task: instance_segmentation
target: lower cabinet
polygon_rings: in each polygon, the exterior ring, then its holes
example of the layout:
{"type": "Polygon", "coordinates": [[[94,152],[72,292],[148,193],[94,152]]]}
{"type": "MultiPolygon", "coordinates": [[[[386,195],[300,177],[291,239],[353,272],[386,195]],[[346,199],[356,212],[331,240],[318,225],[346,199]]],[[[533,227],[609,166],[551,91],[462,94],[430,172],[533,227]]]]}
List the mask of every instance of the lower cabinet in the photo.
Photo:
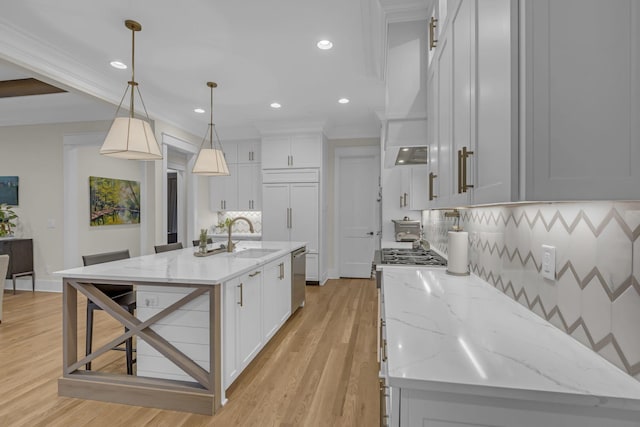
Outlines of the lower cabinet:
{"type": "Polygon", "coordinates": [[[223,283],[223,334],[222,339],[223,389],[227,388],[249,364],[268,341],[279,329],[289,317],[291,306],[291,254],[282,257],[256,269],[223,283]]]}
{"type": "Polygon", "coordinates": [[[263,270],[261,266],[260,268],[224,283],[224,299],[223,354],[224,388],[226,388],[253,359],[263,345],[262,324],[262,276],[263,270]]]}
{"type": "Polygon", "coordinates": [[[291,258],[289,255],[272,262],[264,266],[263,289],[263,334],[265,342],[269,340],[285,322],[291,313],[291,258]]]}

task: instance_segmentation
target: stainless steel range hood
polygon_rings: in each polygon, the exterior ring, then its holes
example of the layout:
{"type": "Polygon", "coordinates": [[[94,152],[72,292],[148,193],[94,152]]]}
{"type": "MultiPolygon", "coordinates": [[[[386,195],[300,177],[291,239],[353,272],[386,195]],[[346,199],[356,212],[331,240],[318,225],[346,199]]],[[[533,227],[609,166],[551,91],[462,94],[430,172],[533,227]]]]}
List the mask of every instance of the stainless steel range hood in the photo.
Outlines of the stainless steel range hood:
{"type": "Polygon", "coordinates": [[[397,154],[395,162],[395,166],[412,165],[418,165],[427,164],[428,160],[428,146],[413,146],[411,147],[400,147],[397,154]]]}
{"type": "Polygon", "coordinates": [[[385,168],[391,168],[396,166],[409,165],[424,165],[428,163],[427,130],[427,123],[426,119],[420,118],[407,118],[405,119],[389,119],[384,123],[383,134],[383,140],[385,155],[384,164],[385,168]]]}

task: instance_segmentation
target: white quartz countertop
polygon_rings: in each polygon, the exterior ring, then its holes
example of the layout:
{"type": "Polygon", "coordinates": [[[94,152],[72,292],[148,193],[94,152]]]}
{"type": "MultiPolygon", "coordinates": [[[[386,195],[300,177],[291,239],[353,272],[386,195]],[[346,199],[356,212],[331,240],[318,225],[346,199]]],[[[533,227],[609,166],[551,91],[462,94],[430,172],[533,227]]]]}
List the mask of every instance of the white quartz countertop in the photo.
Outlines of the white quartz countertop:
{"type": "MultiPolygon", "coordinates": [[[[194,252],[198,249],[192,247],[156,254],[137,257],[112,262],[54,272],[57,277],[90,279],[99,280],[120,280],[138,282],[184,283],[203,284],[219,284],[307,245],[304,242],[247,241],[243,241],[237,244],[236,249],[233,253],[222,253],[204,257],[195,257],[194,252]],[[248,249],[270,249],[274,251],[257,258],[242,258],[242,252],[248,249]]],[[[210,248],[218,247],[220,244],[213,244],[210,248]]]]}
{"type": "Polygon", "coordinates": [[[402,268],[383,268],[384,315],[386,323],[388,385],[392,386],[549,402],[566,402],[571,404],[640,410],[640,383],[598,355],[535,314],[475,276],[458,277],[449,275],[442,269],[406,267],[402,268]]]}

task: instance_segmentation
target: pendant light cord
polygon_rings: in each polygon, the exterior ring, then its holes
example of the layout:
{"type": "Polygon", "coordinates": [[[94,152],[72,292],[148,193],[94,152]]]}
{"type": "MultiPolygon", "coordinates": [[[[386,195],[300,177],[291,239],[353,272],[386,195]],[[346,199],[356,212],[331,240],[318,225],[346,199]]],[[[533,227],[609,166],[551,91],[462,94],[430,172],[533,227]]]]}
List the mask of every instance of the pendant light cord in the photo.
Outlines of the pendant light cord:
{"type": "Polygon", "coordinates": [[[132,62],[131,60],[132,66],[132,73],[131,82],[128,83],[131,85],[131,90],[130,111],[130,118],[134,118],[134,95],[135,89],[134,91],[135,83],[135,30],[132,29],[132,62]]]}
{"type": "Polygon", "coordinates": [[[210,90],[210,125],[209,123],[210,131],[210,141],[211,149],[213,149],[213,98],[213,87],[211,87],[210,90]]]}

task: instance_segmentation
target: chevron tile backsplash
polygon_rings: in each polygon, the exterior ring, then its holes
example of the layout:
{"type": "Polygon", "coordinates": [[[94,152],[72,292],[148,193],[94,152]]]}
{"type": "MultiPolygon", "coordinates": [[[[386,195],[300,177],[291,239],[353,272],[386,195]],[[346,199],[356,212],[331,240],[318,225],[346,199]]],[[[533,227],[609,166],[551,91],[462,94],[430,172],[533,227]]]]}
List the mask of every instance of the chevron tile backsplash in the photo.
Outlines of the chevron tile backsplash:
{"type": "MultiPolygon", "coordinates": [[[[515,205],[472,208],[461,211],[460,223],[469,234],[469,258],[471,271],[636,378],[640,379],[640,202],[583,202],[515,205]],[[541,264],[542,244],[556,246],[556,281],[544,280],[540,274],[541,264]]],[[[423,211],[422,218],[426,239],[439,251],[447,253],[447,233],[453,224],[453,219],[444,217],[444,211],[423,211]]]]}

